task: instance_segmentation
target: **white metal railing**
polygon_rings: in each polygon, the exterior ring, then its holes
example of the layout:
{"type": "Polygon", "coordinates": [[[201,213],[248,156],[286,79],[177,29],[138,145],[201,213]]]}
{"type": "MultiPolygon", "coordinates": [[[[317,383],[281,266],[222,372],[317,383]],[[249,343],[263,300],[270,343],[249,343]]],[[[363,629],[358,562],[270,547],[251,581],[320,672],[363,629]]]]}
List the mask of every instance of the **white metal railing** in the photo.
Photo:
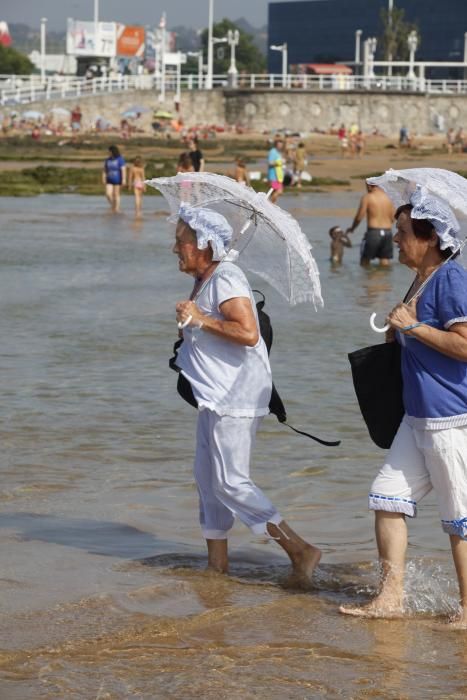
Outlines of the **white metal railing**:
{"type": "MultiPolygon", "coordinates": [[[[467,80],[430,80],[422,77],[410,78],[403,76],[308,75],[256,74],[238,75],[234,85],[226,75],[213,75],[213,87],[234,87],[238,89],[286,89],[326,91],[374,91],[467,94],[467,80]]],[[[153,75],[124,76],[119,74],[89,79],[67,76],[48,76],[43,83],[39,75],[25,76],[0,75],[0,104],[4,106],[21,105],[44,100],[72,100],[89,95],[136,90],[154,91],[158,95],[161,91],[161,78],[153,75]]],[[[195,74],[180,76],[180,90],[195,90],[204,88],[203,81],[195,74]]],[[[165,92],[176,92],[178,88],[176,73],[167,73],[165,80],[165,92]]]]}

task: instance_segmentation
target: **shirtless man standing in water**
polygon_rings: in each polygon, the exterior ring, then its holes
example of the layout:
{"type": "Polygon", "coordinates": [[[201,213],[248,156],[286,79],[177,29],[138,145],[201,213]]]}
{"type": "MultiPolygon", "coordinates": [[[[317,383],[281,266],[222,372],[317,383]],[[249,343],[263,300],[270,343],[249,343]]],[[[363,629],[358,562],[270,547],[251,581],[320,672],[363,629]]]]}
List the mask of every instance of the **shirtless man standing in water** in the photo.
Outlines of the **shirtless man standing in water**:
{"type": "Polygon", "coordinates": [[[367,184],[367,193],[362,197],[352,225],[346,230],[347,235],[353,232],[366,215],[367,221],[367,230],[361,243],[360,264],[367,267],[374,258],[379,258],[381,266],[389,266],[393,254],[392,227],[395,211],[391,201],[382,189],[374,185],[367,184]]]}

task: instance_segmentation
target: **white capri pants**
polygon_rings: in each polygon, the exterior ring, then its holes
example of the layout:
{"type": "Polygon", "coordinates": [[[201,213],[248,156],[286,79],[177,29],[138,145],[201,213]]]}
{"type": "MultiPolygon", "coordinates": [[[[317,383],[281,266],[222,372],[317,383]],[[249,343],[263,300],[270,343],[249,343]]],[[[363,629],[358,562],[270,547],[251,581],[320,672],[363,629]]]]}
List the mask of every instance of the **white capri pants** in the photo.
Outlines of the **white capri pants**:
{"type": "Polygon", "coordinates": [[[436,495],[443,531],[467,540],[467,426],[434,430],[415,428],[404,418],[394,439],[385,463],[372,485],[369,497],[369,509],[404,513],[412,518],[416,516],[418,502],[433,489],[436,495]]]}
{"type": "Polygon", "coordinates": [[[196,447],[194,474],[199,494],[200,522],[205,539],[221,540],[226,539],[236,516],[256,534],[267,534],[266,526],[268,522],[278,525],[282,521],[282,517],[260,489],[252,481],[249,474],[251,452],[253,448],[257,430],[262,418],[242,418],[220,415],[208,409],[203,409],[198,412],[196,447]]]}

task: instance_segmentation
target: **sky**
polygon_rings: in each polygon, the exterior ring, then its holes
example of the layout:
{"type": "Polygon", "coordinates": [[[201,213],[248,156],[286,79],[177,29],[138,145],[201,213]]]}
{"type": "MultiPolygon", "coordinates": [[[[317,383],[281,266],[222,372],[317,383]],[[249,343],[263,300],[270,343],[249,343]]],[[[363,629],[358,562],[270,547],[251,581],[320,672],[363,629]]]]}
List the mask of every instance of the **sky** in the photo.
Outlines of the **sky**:
{"type": "MultiPolygon", "coordinates": [[[[127,24],[156,25],[160,19],[162,12],[166,10],[168,27],[182,25],[196,29],[205,28],[208,23],[208,12],[209,0],[132,0],[57,0],[0,0],[0,19],[12,23],[25,23],[32,27],[39,27],[41,17],[48,18],[47,27],[54,31],[65,31],[67,17],[82,20],[92,20],[94,16],[94,3],[98,1],[99,17],[102,21],[117,21],[127,24]]],[[[225,18],[235,20],[243,17],[252,25],[259,28],[267,24],[268,8],[269,0],[214,0],[214,22],[225,18]]]]}

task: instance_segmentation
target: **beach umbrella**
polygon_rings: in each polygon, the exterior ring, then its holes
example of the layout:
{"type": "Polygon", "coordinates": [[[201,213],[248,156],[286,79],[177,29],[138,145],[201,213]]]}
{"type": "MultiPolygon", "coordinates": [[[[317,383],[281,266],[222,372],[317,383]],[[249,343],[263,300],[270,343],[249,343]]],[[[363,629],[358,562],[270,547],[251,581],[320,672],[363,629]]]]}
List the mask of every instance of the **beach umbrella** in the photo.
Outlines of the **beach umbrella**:
{"type": "Polygon", "coordinates": [[[151,108],[143,105],[133,105],[126,110],[126,111],[130,112],[134,112],[136,114],[142,114],[151,112],[152,110],[151,108]]]}
{"type": "Polygon", "coordinates": [[[42,119],[45,115],[41,112],[33,110],[28,110],[24,112],[23,111],[22,116],[23,118],[29,120],[35,120],[42,119]]]}
{"type": "Polygon", "coordinates": [[[173,119],[173,115],[170,112],[162,110],[158,110],[153,114],[154,118],[163,119],[173,119]]]}
{"type": "Polygon", "coordinates": [[[146,183],[158,189],[168,202],[172,215],[176,220],[181,204],[210,209],[221,214],[228,220],[234,231],[227,259],[236,261],[239,265],[263,278],[292,305],[310,300],[316,308],[323,305],[318,268],[311,252],[311,245],[296,220],[287,212],[271,202],[265,193],[256,193],[253,189],[226,176],[204,172],[200,173],[180,173],[174,177],[149,179],[146,183]]]}
{"type": "Polygon", "coordinates": [[[71,113],[69,110],[62,107],[55,107],[50,110],[50,111],[54,116],[64,118],[70,117],[71,113]]]}

